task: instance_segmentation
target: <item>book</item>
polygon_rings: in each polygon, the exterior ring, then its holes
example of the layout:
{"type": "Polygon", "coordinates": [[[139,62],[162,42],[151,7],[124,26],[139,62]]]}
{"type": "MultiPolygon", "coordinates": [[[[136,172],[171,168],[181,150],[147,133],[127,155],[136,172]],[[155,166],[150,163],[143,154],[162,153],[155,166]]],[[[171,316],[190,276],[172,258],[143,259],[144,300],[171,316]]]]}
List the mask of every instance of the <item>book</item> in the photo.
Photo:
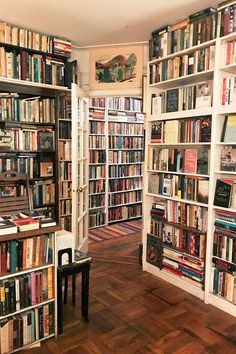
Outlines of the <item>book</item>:
{"type": "Polygon", "coordinates": [[[14,132],[10,130],[0,129],[0,149],[3,150],[10,150],[14,149],[14,132]]]}
{"type": "Polygon", "coordinates": [[[164,131],[164,139],[165,143],[169,143],[171,144],[178,143],[179,133],[179,121],[177,120],[169,120],[165,122],[164,131]]]}
{"type": "Polygon", "coordinates": [[[17,232],[17,226],[8,219],[6,219],[6,220],[0,217],[0,235],[4,235],[13,233],[17,232]]]}
{"type": "Polygon", "coordinates": [[[161,270],[162,266],[162,256],[163,252],[162,243],[160,238],[152,235],[151,234],[147,234],[147,241],[146,260],[147,262],[152,264],[160,268],[161,270]]]}
{"type": "Polygon", "coordinates": [[[227,180],[217,179],[216,181],[215,194],[214,201],[214,205],[217,206],[228,208],[230,205],[231,197],[233,182],[232,180],[227,180]]]}
{"type": "Polygon", "coordinates": [[[221,154],[220,169],[223,171],[236,171],[236,146],[226,146],[221,150],[221,154]]]}
{"type": "Polygon", "coordinates": [[[39,130],[38,133],[38,149],[41,150],[47,150],[51,151],[54,150],[54,132],[51,130],[39,130]]]}
{"type": "Polygon", "coordinates": [[[40,161],[40,177],[49,177],[53,176],[53,162],[42,161],[41,163],[40,161]]]}
{"type": "Polygon", "coordinates": [[[56,221],[51,218],[41,218],[40,217],[39,222],[41,228],[54,226],[56,225],[56,221]]]}
{"type": "Polygon", "coordinates": [[[87,254],[89,253],[85,253],[79,250],[76,250],[75,248],[74,253],[74,261],[75,263],[79,263],[90,262],[92,259],[92,257],[87,254]]]}
{"type": "Polygon", "coordinates": [[[159,193],[159,178],[158,174],[152,173],[149,174],[148,183],[148,193],[157,194],[159,193]]]}
{"type": "Polygon", "coordinates": [[[211,118],[204,118],[200,120],[200,142],[210,142],[211,140],[211,130],[212,122],[211,118]]]}
{"type": "Polygon", "coordinates": [[[163,123],[162,121],[158,121],[153,123],[152,122],[151,129],[151,142],[156,143],[161,143],[163,140],[163,123]]]}
{"type": "Polygon", "coordinates": [[[193,173],[195,174],[197,170],[197,159],[198,151],[195,149],[186,149],[184,150],[183,167],[183,171],[187,173],[193,173]]]}
{"type": "Polygon", "coordinates": [[[36,229],[40,228],[39,227],[39,222],[36,220],[30,217],[26,217],[24,218],[18,218],[12,219],[12,221],[19,229],[19,231],[26,231],[36,229]]]}
{"type": "Polygon", "coordinates": [[[179,89],[170,89],[172,90],[167,90],[166,107],[166,112],[173,112],[178,111],[179,93],[179,89]]]}
{"type": "Polygon", "coordinates": [[[206,148],[202,148],[197,150],[197,173],[200,174],[209,174],[209,166],[208,161],[209,163],[209,158],[210,150],[206,148]]]}
{"type": "Polygon", "coordinates": [[[209,187],[209,180],[205,179],[199,179],[198,182],[198,188],[197,197],[197,201],[201,203],[208,203],[209,187]]]}
{"type": "Polygon", "coordinates": [[[222,133],[221,141],[224,142],[235,142],[236,140],[236,115],[228,115],[230,116],[226,116],[224,122],[222,133]]]}
{"type": "Polygon", "coordinates": [[[207,82],[201,83],[200,84],[196,84],[196,99],[195,108],[198,108],[211,107],[212,103],[212,92],[213,88],[211,80],[207,82]]]}

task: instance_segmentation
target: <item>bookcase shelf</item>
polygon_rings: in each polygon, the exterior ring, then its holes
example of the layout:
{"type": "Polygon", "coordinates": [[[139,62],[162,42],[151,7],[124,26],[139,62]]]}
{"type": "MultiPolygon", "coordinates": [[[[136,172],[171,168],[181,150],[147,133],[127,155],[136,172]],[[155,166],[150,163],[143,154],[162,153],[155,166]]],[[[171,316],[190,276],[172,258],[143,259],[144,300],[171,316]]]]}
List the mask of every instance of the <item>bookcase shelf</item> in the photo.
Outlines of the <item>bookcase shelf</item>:
{"type": "Polygon", "coordinates": [[[179,86],[186,85],[190,84],[194,82],[196,83],[198,82],[211,80],[213,77],[214,70],[205,70],[207,71],[199,72],[194,74],[190,74],[185,76],[183,76],[176,78],[155,83],[148,85],[151,87],[162,89],[168,89],[179,86]]]}
{"type": "MultiPolygon", "coordinates": [[[[233,84],[236,78],[236,63],[234,63],[236,36],[236,32],[220,37],[220,34],[233,30],[228,27],[227,21],[218,25],[216,38],[208,42],[169,55],[163,56],[170,49],[164,40],[170,35],[179,37],[179,30],[170,31],[166,26],[165,33],[154,39],[155,33],[151,33],[154,41],[153,53],[162,57],[150,60],[148,64],[147,76],[149,80],[147,91],[147,109],[145,162],[144,181],[143,269],[173,284],[230,314],[236,316],[236,305],[235,279],[236,263],[234,255],[236,235],[235,223],[236,219],[235,194],[236,173],[234,169],[236,146],[236,110],[235,91],[233,84]],[[185,72],[193,72],[192,58],[200,60],[196,51],[214,45],[214,60],[207,70],[169,80],[152,83],[158,80],[170,77],[175,68],[180,63],[169,60],[186,55],[183,61],[187,68],[185,72]],[[192,151],[196,155],[202,157],[204,151],[208,151],[207,166],[203,164],[202,174],[166,171],[169,165],[176,170],[175,166],[183,166],[186,150],[192,151]],[[203,184],[198,192],[204,196],[200,202],[168,196],[182,191],[182,175],[193,177],[203,184]],[[183,226],[191,223],[181,222],[185,218],[193,220],[192,213],[202,216],[202,222],[196,229],[183,226]],[[197,267],[187,258],[200,251],[199,244],[204,255],[197,267]],[[171,181],[175,193],[168,193],[168,183],[163,184],[166,190],[161,189],[164,178],[171,181]],[[157,189],[147,186],[155,182],[160,184],[157,189]],[[157,259],[152,260],[149,253],[152,249],[157,259]],[[181,248],[182,234],[185,239],[188,249],[185,244],[181,248]],[[175,143],[178,141],[197,141],[189,143],[175,143]],[[167,68],[172,73],[164,72],[167,68]],[[167,195],[157,194],[162,192],[167,195]]],[[[226,4],[219,12],[218,20],[224,18],[224,11],[232,11],[231,4],[226,4]]],[[[214,16],[214,10],[203,10],[204,16],[214,16]]],[[[178,48],[178,39],[176,45],[173,40],[169,45],[178,48]]],[[[202,67],[199,60],[194,69],[202,67]]],[[[184,71],[180,66],[179,75],[184,71]]],[[[204,21],[202,16],[198,21],[204,21]]],[[[191,20],[188,26],[192,26],[191,20]]]]}
{"type": "Polygon", "coordinates": [[[124,190],[122,186],[119,191],[109,192],[109,187],[117,183],[132,181],[132,178],[142,180],[142,158],[133,155],[143,153],[143,116],[141,113],[141,99],[134,97],[115,97],[97,98],[90,98],[90,114],[93,118],[90,117],[90,148],[91,158],[89,166],[90,185],[92,189],[97,184],[103,183],[102,193],[90,193],[89,196],[91,202],[90,215],[90,228],[98,227],[114,222],[125,220],[124,215],[132,216],[135,211],[130,209],[136,204],[138,209],[141,203],[138,199],[140,196],[134,193],[139,192],[143,189],[130,189],[124,190]],[[135,162],[113,163],[113,161],[123,161],[133,161],[135,162]],[[99,157],[93,154],[97,154],[101,151],[104,155],[99,157]],[[98,119],[99,115],[104,115],[104,119],[98,119]],[[99,164],[92,159],[98,158],[99,164]],[[121,209],[122,207],[131,208],[128,210],[121,209]],[[127,159],[123,154],[129,154],[127,159]],[[128,203],[122,203],[124,198],[128,203]],[[131,203],[136,197],[137,201],[131,203]],[[96,179],[96,173],[100,176],[96,179]]]}
{"type": "Polygon", "coordinates": [[[54,91],[69,92],[71,91],[68,87],[55,85],[49,84],[40,83],[29,81],[16,79],[12,79],[3,77],[0,77],[0,83],[5,84],[12,84],[15,86],[32,88],[36,88],[43,92],[46,90],[54,91]]]}

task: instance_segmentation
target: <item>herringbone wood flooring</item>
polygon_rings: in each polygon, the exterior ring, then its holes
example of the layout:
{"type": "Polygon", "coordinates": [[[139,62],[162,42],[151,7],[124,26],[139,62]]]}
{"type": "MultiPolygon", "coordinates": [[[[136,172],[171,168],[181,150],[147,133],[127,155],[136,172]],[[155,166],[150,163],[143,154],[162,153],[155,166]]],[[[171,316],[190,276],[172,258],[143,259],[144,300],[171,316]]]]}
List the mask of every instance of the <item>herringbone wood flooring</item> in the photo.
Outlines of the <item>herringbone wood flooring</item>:
{"type": "Polygon", "coordinates": [[[229,315],[209,305],[205,305],[202,301],[179,289],[142,271],[138,263],[138,247],[141,238],[140,234],[92,244],[90,250],[94,258],[90,278],[90,323],[85,323],[81,320],[80,307],[80,296],[78,290],[78,304],[73,308],[70,301],[63,309],[64,321],[63,334],[59,336],[57,340],[53,339],[44,342],[41,348],[24,351],[24,353],[56,354],[111,354],[116,353],[129,354],[133,353],[142,354],[149,353],[164,354],[201,354],[205,353],[226,354],[236,354],[236,318],[229,315]],[[106,261],[108,259],[114,262],[106,261]]]}

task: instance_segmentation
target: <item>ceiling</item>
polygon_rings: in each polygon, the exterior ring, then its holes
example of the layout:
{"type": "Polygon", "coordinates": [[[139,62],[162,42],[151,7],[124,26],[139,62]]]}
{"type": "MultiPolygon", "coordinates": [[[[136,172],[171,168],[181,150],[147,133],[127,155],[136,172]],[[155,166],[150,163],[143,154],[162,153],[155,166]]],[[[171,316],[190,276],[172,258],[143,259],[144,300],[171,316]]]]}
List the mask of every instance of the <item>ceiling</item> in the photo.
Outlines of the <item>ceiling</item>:
{"type": "Polygon", "coordinates": [[[71,39],[73,43],[79,47],[147,41],[152,31],[164,25],[173,23],[192,13],[210,6],[217,7],[219,0],[152,0],[93,0],[41,0],[37,1],[29,0],[8,0],[6,1],[1,1],[1,20],[23,27],[38,31],[71,39]]]}

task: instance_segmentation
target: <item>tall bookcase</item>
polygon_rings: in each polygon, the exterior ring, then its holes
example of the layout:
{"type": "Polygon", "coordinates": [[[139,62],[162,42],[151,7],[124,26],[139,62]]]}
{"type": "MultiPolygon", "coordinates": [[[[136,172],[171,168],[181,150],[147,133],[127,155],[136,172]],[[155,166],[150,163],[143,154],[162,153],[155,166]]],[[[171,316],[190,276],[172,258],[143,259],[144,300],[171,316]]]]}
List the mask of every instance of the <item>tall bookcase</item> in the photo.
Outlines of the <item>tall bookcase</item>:
{"type": "Polygon", "coordinates": [[[91,98],[90,103],[90,167],[89,171],[90,185],[90,227],[94,227],[106,225],[114,222],[142,217],[142,175],[143,153],[143,126],[144,122],[141,110],[141,99],[137,97],[107,97],[105,98],[91,98]]]}
{"type": "MultiPolygon", "coordinates": [[[[51,217],[66,228],[73,230],[75,247],[86,251],[88,230],[88,176],[87,172],[88,154],[88,100],[76,84],[72,83],[76,75],[68,61],[71,49],[70,42],[15,27],[5,23],[0,23],[1,30],[0,57],[0,172],[11,170],[28,174],[33,205],[33,209],[46,216],[51,217]],[[74,209],[72,217],[72,197],[74,209]]],[[[60,226],[55,226],[1,236],[0,250],[1,258],[0,267],[1,307],[0,319],[1,329],[1,352],[11,352],[20,350],[57,334],[56,271],[56,259],[55,255],[56,231],[60,230],[60,226]]],[[[17,187],[17,196],[25,196],[25,190],[17,187]]],[[[9,189],[10,197],[14,191],[9,189]]]]}
{"type": "Polygon", "coordinates": [[[229,313],[236,316],[235,297],[235,261],[234,256],[235,248],[235,228],[230,226],[235,223],[236,208],[228,203],[227,207],[220,206],[218,199],[222,192],[220,182],[226,182],[232,194],[227,198],[233,203],[235,192],[233,188],[235,172],[234,157],[230,162],[230,167],[226,162],[228,150],[232,155],[235,144],[235,129],[230,141],[222,137],[235,126],[235,118],[230,118],[235,112],[234,83],[236,75],[234,49],[235,33],[227,22],[222,22],[222,18],[230,11],[230,4],[217,12],[206,10],[186,22],[184,28],[168,27],[164,31],[167,47],[156,51],[156,57],[148,62],[148,85],[145,160],[144,186],[143,269],[167,281],[229,313]],[[184,40],[177,43],[177,47],[168,47],[171,38],[181,38],[181,30],[184,40]],[[213,27],[207,27],[201,32],[202,21],[210,20],[213,27]],[[194,43],[194,27],[201,34],[194,43]],[[193,18],[198,22],[195,27],[193,18]],[[216,18],[219,22],[216,28],[216,18]]]}

